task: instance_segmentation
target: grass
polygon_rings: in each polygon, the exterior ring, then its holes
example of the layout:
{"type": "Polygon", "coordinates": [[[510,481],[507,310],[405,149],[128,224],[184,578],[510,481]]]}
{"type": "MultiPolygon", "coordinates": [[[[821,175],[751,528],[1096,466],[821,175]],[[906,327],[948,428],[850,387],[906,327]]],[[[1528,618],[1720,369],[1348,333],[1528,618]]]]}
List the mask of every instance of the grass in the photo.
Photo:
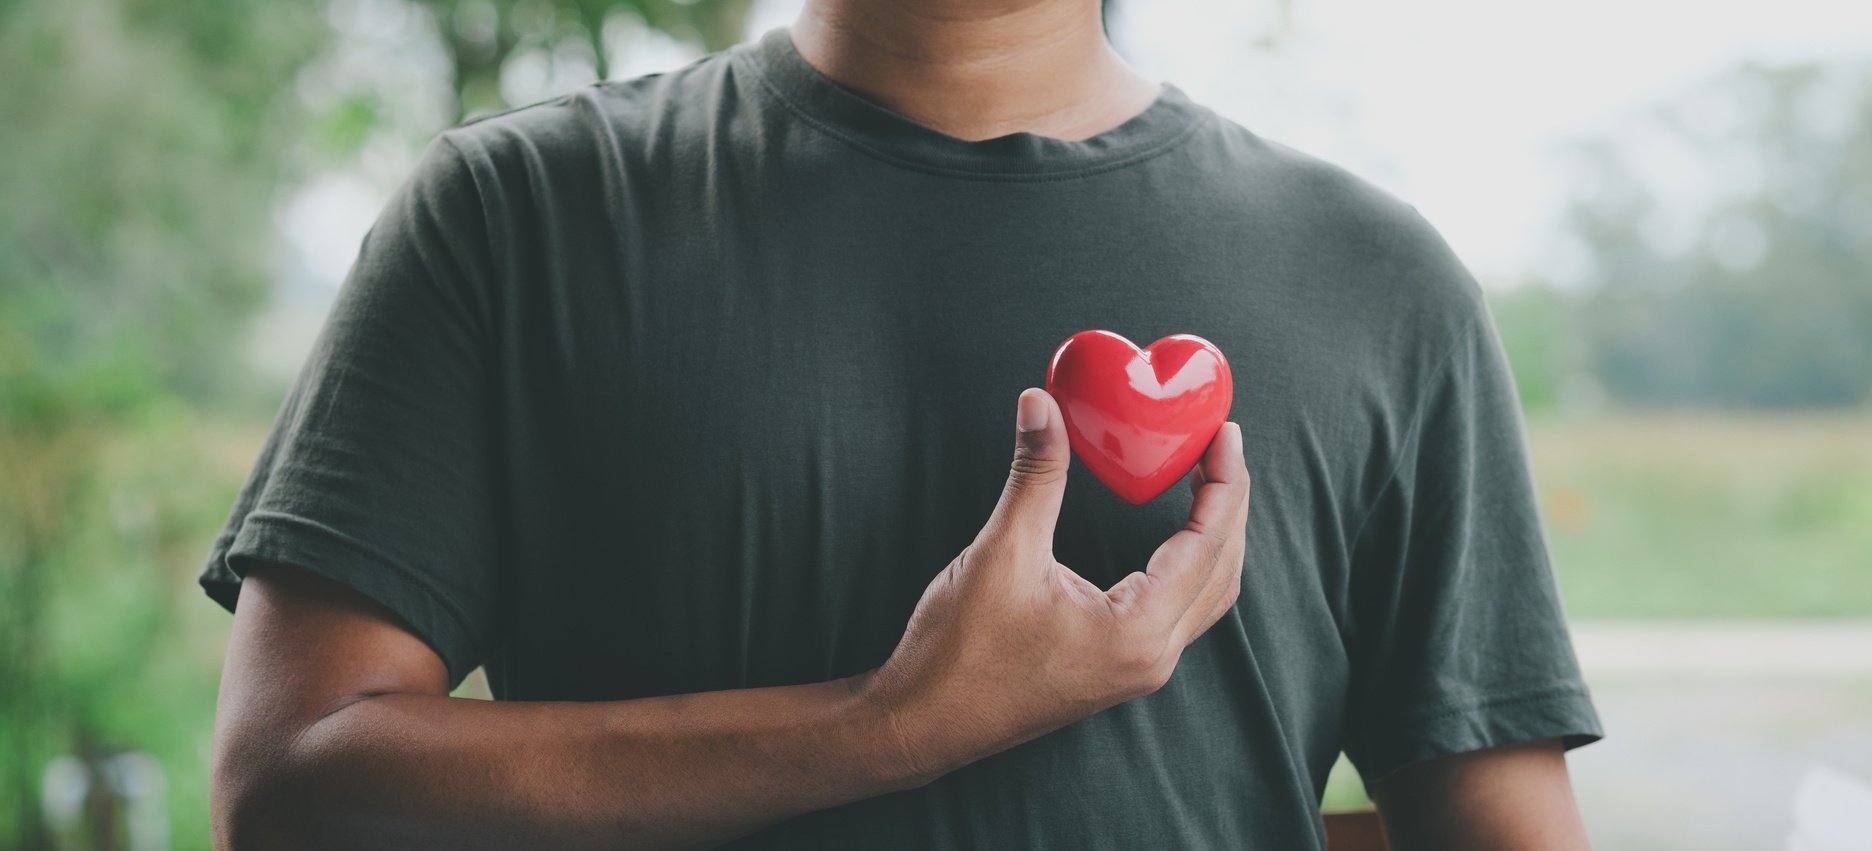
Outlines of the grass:
{"type": "Polygon", "coordinates": [[[1554,567],[1570,615],[1577,618],[1872,617],[1872,414],[1706,417],[1661,415],[1602,417],[1580,421],[1534,418],[1529,421],[1530,450],[1554,567]]]}

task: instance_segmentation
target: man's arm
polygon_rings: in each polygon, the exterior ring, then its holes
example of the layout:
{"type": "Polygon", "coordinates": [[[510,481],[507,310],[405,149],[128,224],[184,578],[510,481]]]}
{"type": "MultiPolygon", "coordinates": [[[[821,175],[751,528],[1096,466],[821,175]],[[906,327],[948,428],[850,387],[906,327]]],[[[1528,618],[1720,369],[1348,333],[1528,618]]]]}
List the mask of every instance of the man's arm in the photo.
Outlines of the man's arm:
{"type": "Polygon", "coordinates": [[[733,835],[780,817],[914,784],[904,759],[894,752],[883,715],[867,705],[855,678],[806,685],[651,698],[624,702],[501,703],[449,698],[443,661],[387,610],[342,585],[296,568],[272,565],[251,569],[243,584],[218,711],[216,794],[221,841],[235,846],[416,847],[435,843],[450,830],[467,832],[446,842],[506,847],[591,845],[626,840],[661,842],[733,835]]]}
{"type": "Polygon", "coordinates": [[[1519,851],[1573,851],[1590,848],[1573,793],[1560,740],[1547,739],[1445,756],[1404,767],[1371,788],[1373,799],[1381,814],[1390,845],[1397,851],[1487,849],[1515,849],[1519,851]]]}
{"type": "Polygon", "coordinates": [[[1022,394],[1022,425],[1007,486],[981,533],[930,583],[893,655],[877,670],[825,683],[602,702],[495,702],[450,698],[441,658],[386,610],[335,582],[280,564],[252,566],[243,581],[217,715],[213,816],[219,845],[244,847],[667,847],[718,843],[790,816],[924,783],[963,765],[1162,687],[1185,647],[1231,608],[1240,590],[1249,487],[1237,426],[1226,423],[1191,477],[1190,522],[1162,545],[1145,568],[1103,592],[1052,558],[1051,545],[1070,458],[1058,404],[1040,389],[1022,394]]]}

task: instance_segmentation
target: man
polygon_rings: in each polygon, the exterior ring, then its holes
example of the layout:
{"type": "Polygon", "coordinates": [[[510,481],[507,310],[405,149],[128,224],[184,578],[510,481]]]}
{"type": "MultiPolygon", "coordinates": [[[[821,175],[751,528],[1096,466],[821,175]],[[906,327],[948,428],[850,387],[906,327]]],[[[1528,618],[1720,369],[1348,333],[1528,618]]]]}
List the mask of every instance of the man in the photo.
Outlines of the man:
{"type": "Polygon", "coordinates": [[[1125,66],[1105,41],[1096,0],[811,0],[796,24],[671,72],[591,87],[444,132],[375,224],[201,579],[236,614],[217,722],[213,823],[220,843],[239,847],[1322,848],[1318,799],[1342,748],[1369,782],[1397,848],[1583,848],[1562,751],[1600,737],[1546,560],[1512,382],[1478,286],[1417,210],[1336,167],[1256,135],[1125,66]],[[1059,403],[1035,385],[1057,343],[1085,328],[1108,328],[1143,343],[1176,331],[1204,335],[1232,358],[1234,408],[1187,484],[1134,507],[1071,466],[1059,403]],[[447,696],[475,666],[486,666],[496,702],[447,696]],[[1017,435],[1010,469],[1005,433],[1011,400],[1017,435]]]}

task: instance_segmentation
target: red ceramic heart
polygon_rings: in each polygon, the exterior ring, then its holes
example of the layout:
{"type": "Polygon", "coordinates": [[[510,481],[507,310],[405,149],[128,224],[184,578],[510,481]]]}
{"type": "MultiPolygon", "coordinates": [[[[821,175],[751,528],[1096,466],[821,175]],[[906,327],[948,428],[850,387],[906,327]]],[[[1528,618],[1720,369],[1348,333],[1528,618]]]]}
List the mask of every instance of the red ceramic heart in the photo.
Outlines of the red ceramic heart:
{"type": "Polygon", "coordinates": [[[1228,415],[1233,397],[1232,375],[1223,353],[1206,339],[1190,334],[1171,334],[1141,349],[1123,336],[1103,329],[1075,333],[1058,347],[1048,368],[1045,389],[1059,402],[1072,451],[1096,478],[1132,505],[1144,504],[1169,489],[1193,468],[1228,415]]]}

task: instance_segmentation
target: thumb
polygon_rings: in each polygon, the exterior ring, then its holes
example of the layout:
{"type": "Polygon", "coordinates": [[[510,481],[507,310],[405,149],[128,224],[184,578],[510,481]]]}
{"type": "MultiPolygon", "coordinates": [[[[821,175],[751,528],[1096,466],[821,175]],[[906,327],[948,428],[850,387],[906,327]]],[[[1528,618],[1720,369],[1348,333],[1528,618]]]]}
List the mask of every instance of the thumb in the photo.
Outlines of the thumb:
{"type": "Polygon", "coordinates": [[[1070,459],[1069,441],[1060,409],[1055,399],[1043,389],[1033,387],[1023,391],[1017,401],[1015,451],[1006,485],[983,534],[1000,536],[1050,552],[1056,523],[1063,498],[1070,459]]]}

